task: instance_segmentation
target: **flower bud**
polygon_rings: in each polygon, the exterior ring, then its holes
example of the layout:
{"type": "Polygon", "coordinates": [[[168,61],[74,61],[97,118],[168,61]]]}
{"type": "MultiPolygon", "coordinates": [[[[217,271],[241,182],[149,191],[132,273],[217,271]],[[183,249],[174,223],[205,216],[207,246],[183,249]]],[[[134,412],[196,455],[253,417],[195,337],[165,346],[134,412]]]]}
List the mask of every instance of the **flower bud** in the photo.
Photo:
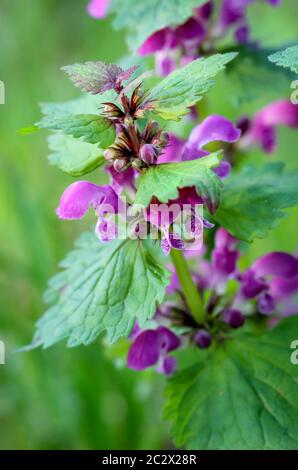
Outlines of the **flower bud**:
{"type": "Polygon", "coordinates": [[[154,131],[158,131],[159,127],[159,125],[157,121],[152,121],[151,124],[151,129],[154,131]]]}
{"type": "Polygon", "coordinates": [[[107,148],[109,149],[106,149],[103,153],[104,158],[107,160],[112,160],[116,158],[116,156],[115,151],[111,148],[107,148]]]}
{"type": "Polygon", "coordinates": [[[159,140],[159,144],[161,147],[165,147],[169,142],[169,135],[168,133],[163,131],[164,132],[161,132],[159,140]]]}
{"type": "Polygon", "coordinates": [[[195,341],[199,348],[205,349],[209,347],[212,341],[212,339],[209,333],[205,330],[202,329],[198,331],[195,336],[195,341]]]}
{"type": "Polygon", "coordinates": [[[140,150],[140,156],[143,162],[144,162],[149,165],[154,163],[154,162],[157,157],[157,152],[154,146],[150,144],[143,144],[140,150]]]}
{"type": "Polygon", "coordinates": [[[229,325],[233,328],[237,328],[241,327],[244,323],[245,322],[245,318],[244,316],[239,310],[230,308],[224,311],[223,314],[222,318],[224,322],[225,323],[229,325]]]}
{"type": "Polygon", "coordinates": [[[134,121],[132,117],[130,116],[126,116],[124,120],[124,124],[128,127],[132,125],[133,125],[134,121]]]}
{"type": "Polygon", "coordinates": [[[117,159],[115,160],[114,160],[113,164],[115,171],[119,172],[123,171],[127,164],[125,160],[123,159],[117,159]]]}

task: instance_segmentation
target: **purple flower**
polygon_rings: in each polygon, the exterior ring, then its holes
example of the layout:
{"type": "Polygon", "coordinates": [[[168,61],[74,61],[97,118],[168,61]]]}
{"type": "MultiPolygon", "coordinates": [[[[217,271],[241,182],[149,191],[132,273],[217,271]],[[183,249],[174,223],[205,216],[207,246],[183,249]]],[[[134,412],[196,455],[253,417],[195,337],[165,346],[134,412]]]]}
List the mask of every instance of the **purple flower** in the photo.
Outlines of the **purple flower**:
{"type": "Polygon", "coordinates": [[[219,19],[219,25],[222,31],[224,31],[233,25],[241,23],[246,21],[246,9],[248,5],[252,3],[252,0],[223,0],[222,3],[219,19]]]}
{"type": "Polygon", "coordinates": [[[155,365],[157,366],[157,370],[166,374],[169,375],[174,372],[176,365],[175,359],[168,357],[168,353],[178,348],[181,343],[179,338],[167,328],[160,325],[156,330],[150,329],[142,331],[134,340],[129,350],[127,358],[127,364],[129,368],[136,370],[142,370],[155,365]]]}
{"type": "MultiPolygon", "coordinates": [[[[171,134],[168,146],[165,149],[163,154],[158,159],[157,163],[177,162],[178,161],[192,160],[203,157],[211,153],[204,149],[204,146],[211,142],[218,141],[230,143],[233,143],[239,140],[241,132],[233,123],[224,117],[219,115],[210,115],[201,123],[194,127],[187,141],[184,141],[171,134]]],[[[214,170],[220,178],[228,175],[230,170],[230,164],[226,161],[222,161],[220,165],[214,170]]]]}
{"type": "Polygon", "coordinates": [[[298,274],[298,259],[290,254],[283,252],[272,252],[261,257],[256,260],[253,264],[251,268],[258,277],[261,277],[269,275],[278,276],[286,278],[292,278],[298,274]]]}
{"type": "Polygon", "coordinates": [[[170,49],[176,46],[177,43],[175,37],[174,30],[170,28],[166,27],[153,33],[141,46],[138,51],[139,55],[145,56],[146,55],[150,55],[163,50],[164,48],[170,49]]]}
{"type": "Polygon", "coordinates": [[[254,271],[252,269],[248,269],[245,273],[241,275],[241,292],[243,296],[247,299],[251,299],[255,297],[265,290],[267,286],[266,282],[261,278],[257,278],[255,275],[254,271]]]}
{"type": "Polygon", "coordinates": [[[228,279],[235,276],[236,272],[236,264],[240,254],[236,247],[238,241],[233,237],[223,228],[219,228],[216,233],[215,238],[215,246],[211,255],[211,273],[210,285],[219,293],[223,292],[228,279]]]}
{"type": "MultiPolygon", "coordinates": [[[[221,36],[227,32],[230,28],[234,28],[234,36],[236,41],[240,43],[245,43],[249,41],[250,29],[247,23],[247,7],[256,1],[254,0],[223,0],[222,3],[219,17],[218,22],[215,29],[215,36],[221,36]]],[[[280,2],[280,0],[264,0],[273,6],[277,6],[280,2]]]]}
{"type": "Polygon", "coordinates": [[[298,128],[298,106],[293,104],[289,101],[285,100],[278,100],[268,105],[258,112],[252,120],[243,117],[239,123],[240,128],[243,126],[243,136],[239,143],[240,147],[245,148],[257,143],[266,153],[273,153],[276,147],[276,126],[283,125],[292,128],[298,128]]]}
{"type": "Polygon", "coordinates": [[[237,309],[229,308],[224,311],[222,317],[223,322],[227,324],[233,328],[238,328],[242,326],[245,322],[245,318],[243,314],[238,310],[237,309]]]}
{"type": "Polygon", "coordinates": [[[110,1],[111,0],[90,0],[90,1],[87,6],[87,10],[90,16],[95,17],[93,18],[99,19],[103,18],[106,16],[110,1]]]}
{"type": "Polygon", "coordinates": [[[171,248],[183,250],[184,244],[181,238],[177,234],[170,231],[170,228],[175,220],[180,216],[181,210],[180,205],[175,203],[177,201],[170,201],[167,203],[161,203],[157,198],[152,198],[151,202],[147,209],[145,210],[144,214],[145,220],[149,222],[154,226],[158,228],[162,233],[161,247],[165,255],[168,256],[170,252],[171,248]]]}
{"type": "Polygon", "coordinates": [[[260,313],[267,314],[271,314],[275,309],[278,302],[287,298],[298,290],[298,259],[290,254],[281,252],[272,252],[257,259],[250,268],[244,274],[240,276],[241,288],[241,296],[245,299],[258,298],[258,309],[260,313]]]}
{"type": "Polygon", "coordinates": [[[158,154],[156,148],[151,144],[143,144],[140,149],[140,156],[143,161],[149,165],[155,164],[154,163],[157,158],[158,154]]]}
{"type": "Polygon", "coordinates": [[[71,184],[64,192],[60,200],[58,208],[56,210],[58,217],[62,219],[80,219],[85,215],[90,207],[92,207],[98,217],[98,222],[96,228],[96,233],[102,241],[107,241],[116,238],[116,227],[114,221],[106,218],[108,214],[113,215],[118,214],[121,206],[120,204],[120,200],[112,187],[108,185],[101,186],[85,181],[78,181],[78,182],[71,184]]]}
{"type": "Polygon", "coordinates": [[[139,55],[143,56],[148,55],[155,54],[157,73],[163,76],[167,75],[173,71],[179,65],[185,65],[190,61],[198,58],[198,49],[200,45],[205,39],[207,35],[207,23],[211,15],[212,9],[211,2],[206,2],[206,4],[196,9],[193,17],[189,18],[182,24],[175,28],[166,27],[153,33],[141,46],[138,51],[139,55]],[[183,51],[182,56],[180,51],[183,51]]]}
{"type": "Polygon", "coordinates": [[[200,330],[196,333],[195,337],[195,341],[196,343],[201,349],[205,349],[209,347],[212,341],[212,339],[209,333],[205,330],[200,330]]]}
{"type": "Polygon", "coordinates": [[[195,207],[204,203],[201,198],[197,193],[195,187],[186,187],[179,189],[179,197],[174,200],[170,200],[166,203],[161,203],[156,197],[152,198],[151,202],[144,214],[145,220],[149,222],[154,226],[160,229],[162,233],[161,247],[165,255],[169,255],[171,248],[180,250],[184,250],[187,247],[193,251],[201,248],[202,244],[203,227],[212,228],[214,225],[209,222],[199,214],[195,207]],[[175,221],[180,233],[171,230],[172,226],[175,221]],[[194,240],[186,242],[185,236],[194,240]]]}
{"type": "Polygon", "coordinates": [[[135,188],[134,184],[135,178],[135,171],[131,166],[125,170],[121,172],[116,171],[112,165],[106,168],[107,173],[110,175],[111,181],[111,186],[115,192],[119,195],[123,190],[127,191],[131,194],[135,195],[135,188]]]}

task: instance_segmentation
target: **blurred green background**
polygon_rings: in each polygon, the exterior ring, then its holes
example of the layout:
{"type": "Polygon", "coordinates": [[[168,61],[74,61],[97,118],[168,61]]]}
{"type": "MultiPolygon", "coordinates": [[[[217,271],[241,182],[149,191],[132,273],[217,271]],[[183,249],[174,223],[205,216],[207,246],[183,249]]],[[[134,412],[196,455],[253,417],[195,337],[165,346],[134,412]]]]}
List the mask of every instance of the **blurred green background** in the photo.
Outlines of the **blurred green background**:
{"type": "MultiPolygon", "coordinates": [[[[1,263],[0,276],[1,289],[0,308],[0,339],[6,343],[8,364],[0,366],[0,449],[152,449],[167,448],[172,445],[167,436],[167,425],[161,420],[163,378],[151,373],[135,373],[122,367],[120,362],[108,356],[99,340],[89,347],[68,349],[62,344],[45,351],[37,350],[25,353],[12,354],[15,349],[30,342],[35,321],[43,311],[42,294],[48,278],[57,271],[57,263],[68,251],[84,224],[59,221],[54,214],[61,192],[73,180],[47,163],[46,133],[40,133],[24,138],[16,134],[19,128],[33,124],[40,116],[38,105],[39,101],[63,101],[78,96],[78,92],[59,69],[63,65],[90,60],[115,61],[127,53],[123,36],[112,29],[109,19],[99,22],[88,17],[85,10],[87,0],[0,0],[0,78],[6,85],[6,103],[0,107],[0,154],[1,162],[0,185],[0,259],[1,263]]],[[[264,5],[256,5],[250,10],[254,36],[262,39],[266,46],[277,46],[297,39],[297,0],[284,0],[282,7],[277,10],[264,5]]],[[[296,227],[297,213],[292,209],[289,214],[267,239],[254,243],[246,257],[247,261],[268,250],[279,249],[295,250],[297,243],[296,227]]],[[[280,128],[278,150],[272,158],[255,151],[251,158],[254,162],[269,158],[285,161],[289,167],[298,167],[296,132],[280,128]]],[[[236,118],[236,112],[230,109],[228,101],[222,100],[223,91],[220,80],[212,102],[213,110],[236,118]]]]}

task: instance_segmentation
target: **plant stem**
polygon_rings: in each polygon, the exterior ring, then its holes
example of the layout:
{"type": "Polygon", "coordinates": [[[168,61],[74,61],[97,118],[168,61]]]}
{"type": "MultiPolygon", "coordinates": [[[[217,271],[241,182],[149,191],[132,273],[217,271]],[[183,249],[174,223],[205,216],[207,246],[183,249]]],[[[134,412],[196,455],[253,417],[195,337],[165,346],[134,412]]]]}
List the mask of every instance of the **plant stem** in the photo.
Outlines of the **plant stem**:
{"type": "Polygon", "coordinates": [[[198,324],[204,324],[205,320],[205,314],[201,297],[196,285],[193,282],[189,268],[185,259],[182,251],[173,249],[171,251],[171,258],[175,268],[181,287],[183,293],[187,304],[190,311],[193,317],[198,324]]]}

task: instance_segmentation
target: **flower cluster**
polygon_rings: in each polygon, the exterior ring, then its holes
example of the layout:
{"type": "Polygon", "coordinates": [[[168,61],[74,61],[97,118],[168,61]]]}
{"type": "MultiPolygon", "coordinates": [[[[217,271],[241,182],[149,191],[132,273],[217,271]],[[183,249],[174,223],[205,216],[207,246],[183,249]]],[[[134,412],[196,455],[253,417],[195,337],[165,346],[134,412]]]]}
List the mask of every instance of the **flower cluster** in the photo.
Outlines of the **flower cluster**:
{"type": "MultiPolygon", "coordinates": [[[[247,7],[255,1],[253,0],[222,0],[220,12],[218,18],[214,17],[214,2],[211,0],[194,10],[194,15],[182,24],[175,28],[165,28],[154,33],[143,43],[138,52],[141,56],[154,54],[156,59],[156,68],[158,73],[163,76],[168,74],[178,66],[182,66],[197,58],[215,50],[215,43],[231,30],[234,32],[234,37],[237,43],[241,44],[249,42],[250,38],[250,29],[247,20],[247,7]]],[[[279,4],[279,0],[263,0],[275,7],[279,4]]]]}
{"type": "MultiPolygon", "coordinates": [[[[90,88],[90,83],[81,82],[73,72],[66,69],[76,83],[93,94],[112,89],[117,93],[117,101],[104,103],[103,115],[115,129],[116,140],[103,152],[107,165],[106,170],[110,177],[110,184],[101,186],[85,181],[76,182],[69,186],[62,195],[56,214],[62,219],[78,219],[83,217],[91,206],[97,215],[96,234],[102,242],[115,239],[118,233],[114,216],[125,211],[129,213],[136,194],[135,180],[138,175],[144,173],[149,167],[166,163],[200,159],[210,154],[204,147],[211,142],[218,141],[230,144],[236,143],[240,139],[241,131],[232,122],[219,115],[211,115],[193,129],[187,142],[165,132],[156,121],[148,121],[144,128],[139,125],[138,120],[143,118],[151,105],[142,89],[142,83],[138,84],[130,95],[125,94],[129,84],[125,87],[123,82],[130,78],[135,69],[124,71],[116,66],[104,64],[104,77],[90,88]],[[130,201],[123,199],[128,194],[130,201]]],[[[186,204],[190,209],[189,221],[186,225],[187,233],[192,232],[200,241],[204,228],[210,228],[214,225],[196,211],[196,206],[204,204],[204,200],[194,187],[181,187],[177,198],[162,205],[157,198],[153,197],[149,208],[145,209],[135,225],[135,235],[142,224],[158,230],[162,249],[167,256],[172,248],[183,250],[185,246],[184,240],[173,232],[173,225],[186,204]]],[[[224,160],[213,170],[221,179],[229,175],[230,165],[228,161],[224,160]]]]}
{"type": "MultiPolygon", "coordinates": [[[[230,31],[233,32],[235,41],[240,44],[247,43],[250,41],[250,28],[247,19],[247,8],[257,0],[222,0],[220,9],[218,15],[215,8],[215,2],[212,0],[207,0],[202,6],[198,7],[193,10],[193,16],[188,19],[182,24],[175,27],[166,27],[155,32],[147,38],[138,50],[139,55],[144,56],[154,54],[156,61],[156,69],[158,74],[164,76],[170,73],[179,66],[183,66],[200,56],[215,50],[215,43],[230,31]]],[[[88,6],[88,13],[95,18],[102,18],[107,15],[109,4],[109,0],[91,0],[88,6]]],[[[261,0],[272,6],[279,6],[280,0],[261,0]]]]}
{"type": "Polygon", "coordinates": [[[157,370],[168,375],[174,372],[176,365],[176,358],[168,355],[171,351],[191,345],[201,348],[208,348],[214,340],[222,340],[230,337],[233,330],[242,327],[245,323],[260,318],[272,325],[282,317],[296,313],[297,307],[294,298],[298,291],[298,257],[282,252],[273,252],[260,257],[247,269],[243,272],[238,271],[238,263],[240,252],[237,247],[238,241],[223,228],[219,228],[215,235],[215,245],[208,260],[206,250],[202,249],[192,259],[193,264],[192,277],[205,301],[205,307],[207,314],[205,323],[201,326],[194,321],[188,309],[187,304],[180,287],[180,283],[174,267],[169,266],[173,273],[168,291],[171,299],[158,309],[154,318],[156,329],[141,329],[136,325],[131,338],[132,342],[128,355],[127,366],[138,371],[155,365],[157,370]]]}
{"type": "MultiPolygon", "coordinates": [[[[93,95],[114,89],[116,100],[104,103],[102,115],[114,129],[114,142],[103,152],[110,183],[102,186],[81,180],[69,186],[61,197],[57,213],[61,219],[80,219],[93,207],[97,218],[96,233],[101,242],[108,242],[118,237],[118,227],[114,216],[133,212],[139,178],[154,167],[164,164],[187,162],[205,158],[210,154],[209,149],[219,143],[224,152],[220,164],[212,169],[219,182],[230,175],[237,151],[248,149],[255,144],[268,154],[275,150],[277,125],[298,128],[298,108],[287,100],[282,99],[269,104],[252,116],[241,116],[236,124],[219,114],[210,114],[194,126],[187,139],[182,139],[172,132],[166,132],[157,121],[150,120],[147,113],[153,107],[141,81],[132,79],[136,67],[124,70],[115,65],[100,63],[85,63],[93,80],[87,79],[77,67],[65,68],[77,86],[93,95]]],[[[127,366],[138,371],[154,365],[157,371],[170,375],[175,371],[177,364],[173,351],[191,345],[204,349],[210,347],[215,340],[220,341],[233,336],[233,331],[252,321],[261,319],[270,326],[282,317],[296,312],[293,299],[298,289],[298,258],[284,252],[273,252],[259,258],[247,269],[241,272],[238,267],[240,252],[238,247],[239,241],[220,226],[215,232],[213,248],[199,243],[187,258],[191,267],[189,277],[202,302],[203,320],[196,317],[185,294],[177,264],[167,266],[172,273],[171,282],[167,289],[168,300],[158,306],[153,320],[141,327],[136,321],[130,337],[131,343],[127,359],[127,366]]],[[[249,29],[246,17],[247,7],[255,0],[222,0],[219,18],[215,18],[214,2],[210,0],[194,10],[193,16],[177,27],[168,26],[152,34],[142,45],[138,51],[140,55],[155,54],[158,74],[167,75],[177,68],[213,51],[216,40],[232,29],[236,40],[240,44],[249,40],[249,29]]],[[[175,233],[177,215],[187,204],[191,209],[187,225],[202,243],[204,228],[212,229],[215,225],[207,219],[204,213],[196,213],[195,208],[206,203],[197,186],[177,186],[177,197],[163,203],[154,195],[148,205],[137,214],[133,230],[136,237],[140,237],[141,226],[147,231],[156,228],[163,253],[167,255],[173,250],[186,251],[186,240],[175,233]]],[[[88,8],[91,15],[99,18],[105,16],[109,2],[92,0],[88,8]]],[[[277,5],[279,1],[267,0],[270,5],[277,5]]]]}

